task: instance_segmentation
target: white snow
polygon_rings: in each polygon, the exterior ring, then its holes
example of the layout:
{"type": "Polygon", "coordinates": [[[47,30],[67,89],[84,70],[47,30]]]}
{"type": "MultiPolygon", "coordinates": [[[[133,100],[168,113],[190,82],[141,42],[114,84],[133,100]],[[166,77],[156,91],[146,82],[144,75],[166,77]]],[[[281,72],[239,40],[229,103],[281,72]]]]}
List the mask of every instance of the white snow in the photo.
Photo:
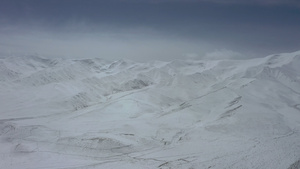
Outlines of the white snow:
{"type": "Polygon", "coordinates": [[[93,168],[131,168],[162,168],[190,169],[195,168],[223,168],[296,169],[300,167],[300,51],[297,52],[273,55],[262,58],[247,60],[177,60],[170,62],[161,62],[137,63],[127,60],[121,60],[110,63],[101,59],[68,60],[64,59],[45,59],[37,56],[9,57],[0,60],[0,168],[10,169],[93,168]]]}

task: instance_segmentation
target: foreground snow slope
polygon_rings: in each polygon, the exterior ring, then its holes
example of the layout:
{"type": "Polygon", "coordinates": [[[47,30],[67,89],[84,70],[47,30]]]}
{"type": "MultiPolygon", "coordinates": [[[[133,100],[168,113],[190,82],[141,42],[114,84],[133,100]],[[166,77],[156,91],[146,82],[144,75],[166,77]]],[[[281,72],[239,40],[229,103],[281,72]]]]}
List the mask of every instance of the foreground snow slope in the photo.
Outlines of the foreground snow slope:
{"type": "Polygon", "coordinates": [[[46,59],[35,56],[11,57],[0,60],[0,168],[12,169],[23,168],[33,169],[48,168],[179,168],[191,168],[254,168],[291,169],[300,168],[300,51],[295,53],[274,55],[252,60],[210,60],[136,63],[126,60],[120,60],[112,63],[99,59],[68,60],[58,59],[46,59]]]}

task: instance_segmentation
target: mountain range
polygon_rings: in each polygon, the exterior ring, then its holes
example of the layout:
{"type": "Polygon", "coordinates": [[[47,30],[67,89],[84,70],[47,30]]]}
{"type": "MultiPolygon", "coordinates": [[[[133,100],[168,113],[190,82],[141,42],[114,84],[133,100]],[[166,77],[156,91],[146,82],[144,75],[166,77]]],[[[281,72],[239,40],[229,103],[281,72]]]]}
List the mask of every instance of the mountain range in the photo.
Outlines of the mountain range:
{"type": "Polygon", "coordinates": [[[13,169],[21,168],[36,169],[59,169],[124,168],[193,169],[204,168],[209,169],[230,168],[234,169],[249,168],[296,169],[300,168],[300,51],[291,53],[276,54],[265,57],[245,60],[175,60],[170,62],[156,61],[140,63],[124,59],[112,62],[98,58],[92,59],[52,59],[33,55],[18,57],[11,56],[0,60],[0,168],[13,169]]]}

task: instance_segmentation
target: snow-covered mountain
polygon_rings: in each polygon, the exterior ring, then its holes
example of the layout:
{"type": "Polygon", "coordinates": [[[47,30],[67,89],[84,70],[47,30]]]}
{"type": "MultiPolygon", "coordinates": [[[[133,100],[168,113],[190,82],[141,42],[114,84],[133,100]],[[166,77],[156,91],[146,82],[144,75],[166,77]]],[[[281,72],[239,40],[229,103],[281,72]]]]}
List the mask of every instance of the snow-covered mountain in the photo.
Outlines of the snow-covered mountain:
{"type": "Polygon", "coordinates": [[[295,169],[300,167],[300,52],[273,55],[262,58],[247,60],[204,60],[161,62],[137,63],[127,60],[111,62],[100,59],[69,60],[65,59],[47,59],[36,56],[10,57],[0,60],[0,168],[12,169],[23,168],[33,169],[50,168],[170,168],[194,169],[199,168],[250,168],[295,169]]]}

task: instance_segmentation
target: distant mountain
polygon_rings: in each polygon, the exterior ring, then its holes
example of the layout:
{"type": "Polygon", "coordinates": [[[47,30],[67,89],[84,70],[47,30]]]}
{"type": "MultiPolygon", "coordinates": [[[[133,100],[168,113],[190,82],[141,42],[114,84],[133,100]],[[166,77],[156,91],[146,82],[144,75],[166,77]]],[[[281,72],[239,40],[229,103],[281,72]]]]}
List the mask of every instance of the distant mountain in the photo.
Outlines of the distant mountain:
{"type": "Polygon", "coordinates": [[[77,60],[44,58],[37,56],[11,57],[0,59],[0,149],[1,159],[0,168],[185,168],[252,168],[293,169],[300,168],[300,51],[292,53],[279,54],[248,60],[177,60],[170,62],[159,62],[138,63],[128,60],[121,60],[110,62],[98,58],[77,60]]]}

